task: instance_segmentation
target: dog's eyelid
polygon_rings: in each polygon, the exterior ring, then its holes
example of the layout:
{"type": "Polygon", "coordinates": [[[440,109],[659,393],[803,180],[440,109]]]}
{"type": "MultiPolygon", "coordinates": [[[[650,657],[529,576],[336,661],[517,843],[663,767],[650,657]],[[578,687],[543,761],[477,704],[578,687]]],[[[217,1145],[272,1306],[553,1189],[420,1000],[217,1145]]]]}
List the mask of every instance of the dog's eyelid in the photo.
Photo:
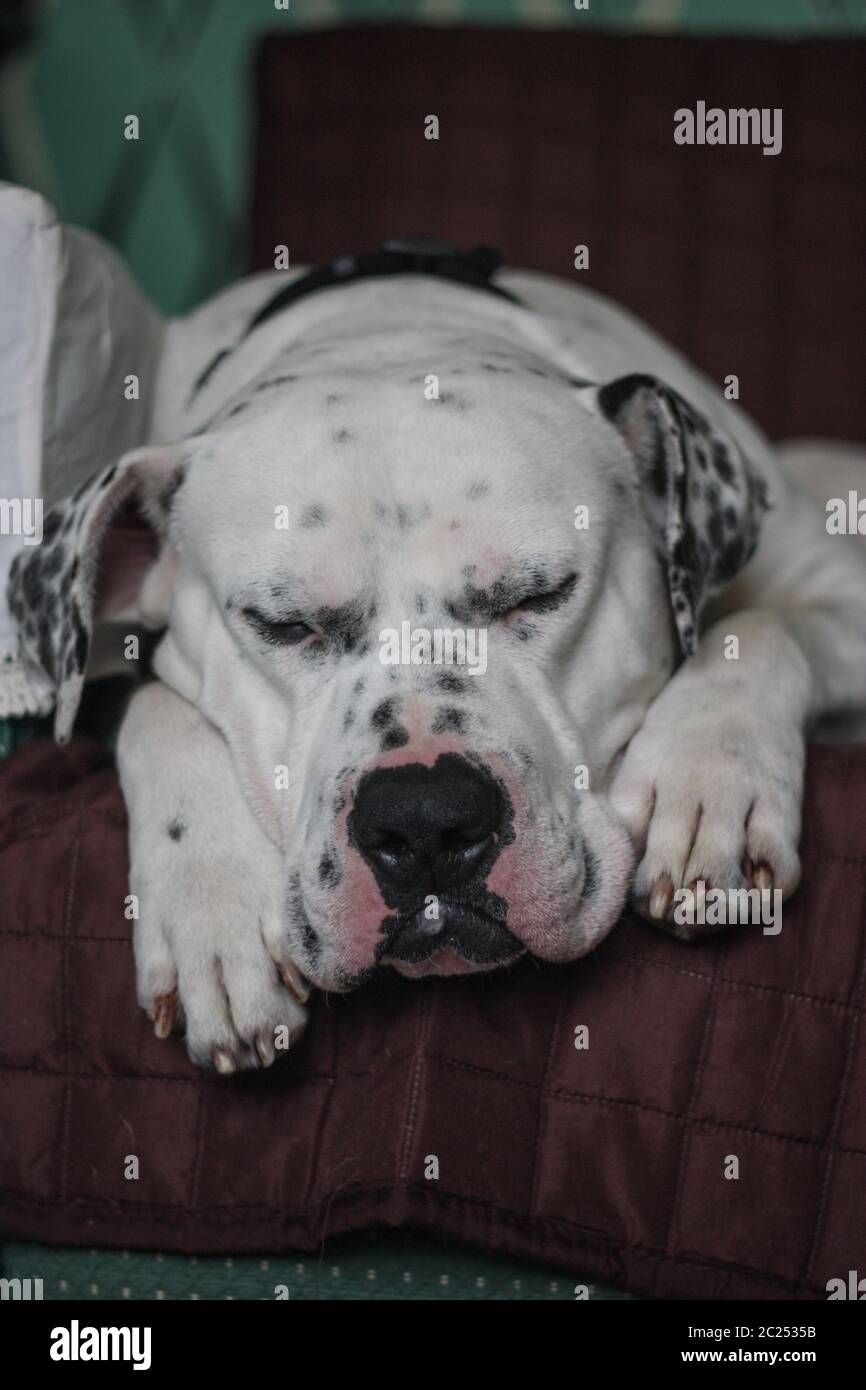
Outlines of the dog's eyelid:
{"type": "Polygon", "coordinates": [[[241,611],[242,616],[262,636],[275,643],[286,645],[295,645],[304,639],[305,635],[317,635],[315,628],[300,615],[296,614],[281,615],[277,617],[273,617],[251,606],[245,606],[241,611]]]}
{"type": "Polygon", "coordinates": [[[552,611],[566,601],[571,595],[576,587],[579,577],[578,573],[573,571],[568,574],[559,584],[530,592],[515,603],[511,604],[508,611],[526,611],[545,612],[552,611]]]}
{"type": "Polygon", "coordinates": [[[302,614],[294,611],[275,613],[269,613],[260,608],[250,604],[245,606],[240,610],[243,617],[269,625],[277,625],[304,624],[310,626],[302,614]]]}

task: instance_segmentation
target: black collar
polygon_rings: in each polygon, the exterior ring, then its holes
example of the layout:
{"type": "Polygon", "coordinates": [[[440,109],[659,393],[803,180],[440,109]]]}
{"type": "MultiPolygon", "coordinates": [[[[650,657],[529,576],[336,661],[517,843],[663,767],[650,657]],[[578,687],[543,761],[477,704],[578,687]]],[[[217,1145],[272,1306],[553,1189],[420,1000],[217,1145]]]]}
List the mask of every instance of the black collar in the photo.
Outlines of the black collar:
{"type": "MultiPolygon", "coordinates": [[[[344,255],[310,271],[281,290],[261,308],[249,322],[241,336],[241,342],[258,326],[306,295],[362,279],[411,273],[429,275],[450,280],[468,287],[486,291],[515,304],[522,302],[514,294],[492,283],[491,277],[502,263],[499,253],[493,247],[479,246],[464,252],[443,241],[419,236],[387,241],[378,251],[357,255],[344,255]]],[[[235,349],[231,348],[220,351],[199,376],[193,388],[191,400],[205,384],[221,361],[235,349]]]]}

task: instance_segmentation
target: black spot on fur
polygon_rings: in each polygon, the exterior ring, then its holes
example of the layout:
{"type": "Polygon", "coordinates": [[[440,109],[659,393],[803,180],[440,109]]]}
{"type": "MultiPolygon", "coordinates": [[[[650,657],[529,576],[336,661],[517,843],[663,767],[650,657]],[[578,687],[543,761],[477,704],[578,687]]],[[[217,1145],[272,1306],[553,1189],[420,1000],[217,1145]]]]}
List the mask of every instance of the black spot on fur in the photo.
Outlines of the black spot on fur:
{"type": "Polygon", "coordinates": [[[737,488],[736,474],[730,460],[727,448],[721,441],[715,440],[712,447],[712,461],[716,472],[720,479],[732,487],[737,488]]]}
{"type": "Polygon", "coordinates": [[[49,623],[45,617],[41,617],[38,629],[38,641],[37,645],[40,662],[46,672],[52,674],[54,667],[54,659],[52,637],[52,631],[49,623]]]}
{"type": "Polygon", "coordinates": [[[306,508],[301,515],[299,523],[300,527],[305,529],[318,528],[324,527],[328,522],[329,518],[329,514],[326,508],[321,504],[312,504],[306,508]]]}
{"type": "Polygon", "coordinates": [[[297,933],[311,963],[315,963],[320,958],[321,948],[318,936],[311,923],[304,907],[299,874],[295,873],[290,880],[286,903],[288,924],[291,930],[297,933]]]}
{"type": "Polygon", "coordinates": [[[398,725],[393,725],[384,735],[381,741],[380,747],[383,752],[405,746],[409,741],[409,735],[406,729],[398,725]]]}
{"type": "Polygon", "coordinates": [[[656,427],[653,448],[653,453],[649,476],[650,486],[654,494],[660,498],[665,498],[668,490],[668,466],[662,438],[658,427],[656,427]]]}
{"type": "Polygon", "coordinates": [[[465,733],[467,718],[465,711],[454,707],[443,707],[437,711],[432,726],[432,733],[437,734],[452,732],[461,734],[465,733]]]}
{"type": "Polygon", "coordinates": [[[297,374],[284,374],[268,380],[256,386],[254,394],[276,387],[280,385],[294,382],[298,380],[297,374]]]}
{"type": "Polygon", "coordinates": [[[322,886],[333,889],[340,883],[341,875],[334,858],[326,850],[320,861],[318,871],[319,880],[322,886]]]}
{"type": "MultiPolygon", "coordinates": [[[[363,649],[361,638],[365,620],[364,608],[359,600],[354,600],[335,608],[321,608],[315,615],[315,626],[324,633],[329,650],[344,653],[359,649],[362,653],[363,649]]],[[[312,645],[305,650],[312,650],[312,645]]]]}
{"type": "Polygon", "coordinates": [[[168,828],[168,834],[169,838],[176,842],[181,840],[187,828],[178,818],[174,818],[168,828]]]}
{"type": "Polygon", "coordinates": [[[450,391],[445,391],[440,394],[439,398],[439,403],[448,407],[460,413],[464,413],[471,409],[470,403],[466,397],[450,391]]]}
{"type": "Polygon", "coordinates": [[[174,472],[166,484],[161,490],[158,496],[158,503],[164,515],[167,515],[186,477],[187,468],[185,464],[179,466],[174,472]]]}
{"type": "Polygon", "coordinates": [[[583,848],[583,853],[585,872],[583,891],[583,899],[588,900],[595,896],[601,884],[601,864],[599,859],[584,841],[583,848]]]}
{"type": "Polygon", "coordinates": [[[472,688],[469,680],[452,672],[442,672],[437,675],[436,684],[441,691],[457,694],[465,694],[472,688]]]}
{"type": "Polygon", "coordinates": [[[79,673],[84,671],[87,660],[89,644],[88,634],[83,622],[78,605],[73,601],[72,608],[72,621],[74,633],[74,650],[76,669],[79,673]]]}
{"type": "Polygon", "coordinates": [[[715,567],[716,578],[720,582],[726,582],[733,578],[742,566],[745,559],[745,546],[742,538],[738,537],[733,539],[723,546],[715,567]]]}
{"type": "Polygon", "coordinates": [[[64,560],[64,553],[62,549],[58,548],[49,553],[44,556],[42,564],[42,577],[44,581],[52,578],[57,575],[63,566],[64,560]]]}
{"type": "Polygon", "coordinates": [[[52,541],[60,529],[61,525],[62,517],[61,513],[56,509],[52,509],[44,519],[42,534],[42,543],[45,545],[52,541]]]}
{"type": "Polygon", "coordinates": [[[20,572],[20,577],[21,586],[27,606],[34,610],[38,610],[41,604],[43,589],[41,573],[41,557],[32,553],[26,557],[26,563],[22,562],[20,572]]]}
{"type": "Polygon", "coordinates": [[[396,699],[392,697],[382,701],[374,710],[371,716],[371,725],[374,729],[381,730],[385,728],[391,723],[395,713],[396,707],[396,699]]]}
{"type": "Polygon", "coordinates": [[[352,434],[347,428],[342,428],[333,431],[331,437],[333,442],[337,444],[343,444],[349,442],[354,438],[352,434]]]}

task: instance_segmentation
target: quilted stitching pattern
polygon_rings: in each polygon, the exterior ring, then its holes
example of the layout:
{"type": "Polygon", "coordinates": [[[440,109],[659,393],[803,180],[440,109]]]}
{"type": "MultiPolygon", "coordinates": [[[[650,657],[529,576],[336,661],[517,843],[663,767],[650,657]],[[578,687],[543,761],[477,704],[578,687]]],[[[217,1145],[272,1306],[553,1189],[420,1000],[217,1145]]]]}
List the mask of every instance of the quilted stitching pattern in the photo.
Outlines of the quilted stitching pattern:
{"type": "Polygon", "coordinates": [[[351,997],[314,1004],[310,1031],[279,1070],[229,1083],[195,1072],[177,1040],[159,1044],[135,1006],[129,924],[122,915],[127,873],[124,805],[107,754],[81,738],[61,751],[40,738],[0,766],[0,961],[0,1220],[11,1238],[210,1252],[314,1248],[323,1237],[374,1224],[427,1226],[491,1250],[569,1265],[650,1295],[726,1297],[822,1297],[827,1279],[862,1265],[866,1234],[866,1030],[864,1026],[866,824],[848,809],[862,803],[866,750],[814,750],[809,763],[803,884],[776,939],[747,928],[688,948],[626,919],[595,955],[567,969],[529,967],[472,981],[384,982],[351,997]],[[574,1028],[589,1026],[589,1050],[574,1049],[574,1028]],[[439,1181],[424,1180],[425,1158],[439,1157],[439,1181]],[[123,1178],[125,1157],[141,1160],[138,1181],[123,1178]],[[741,1160],[738,1181],[722,1176],[730,1153],[741,1160]]]}

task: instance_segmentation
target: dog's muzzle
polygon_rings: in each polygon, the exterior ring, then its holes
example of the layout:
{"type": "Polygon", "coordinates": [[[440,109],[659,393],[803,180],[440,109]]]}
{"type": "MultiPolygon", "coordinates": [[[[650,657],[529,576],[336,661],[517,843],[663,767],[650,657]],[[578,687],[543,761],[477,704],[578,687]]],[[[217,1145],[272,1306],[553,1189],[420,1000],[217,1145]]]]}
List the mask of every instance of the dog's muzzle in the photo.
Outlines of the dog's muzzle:
{"type": "Polygon", "coordinates": [[[432,767],[416,764],[374,770],[362,777],[348,824],[349,839],[373,871],[385,904],[396,912],[383,926],[384,934],[379,956],[391,961],[418,962],[446,949],[472,963],[494,964],[518,956],[523,948],[505,926],[506,905],[487,890],[483,883],[509,835],[512,816],[505,792],[485,768],[455,754],[442,754],[432,767]]]}
{"type": "Polygon", "coordinates": [[[440,902],[436,920],[429,920],[423,910],[410,915],[402,915],[393,920],[391,933],[384,942],[379,954],[380,961],[413,964],[424,961],[441,952],[449,952],[472,964],[491,966],[505,963],[523,953],[524,947],[502,923],[470,906],[460,903],[440,902]]]}

